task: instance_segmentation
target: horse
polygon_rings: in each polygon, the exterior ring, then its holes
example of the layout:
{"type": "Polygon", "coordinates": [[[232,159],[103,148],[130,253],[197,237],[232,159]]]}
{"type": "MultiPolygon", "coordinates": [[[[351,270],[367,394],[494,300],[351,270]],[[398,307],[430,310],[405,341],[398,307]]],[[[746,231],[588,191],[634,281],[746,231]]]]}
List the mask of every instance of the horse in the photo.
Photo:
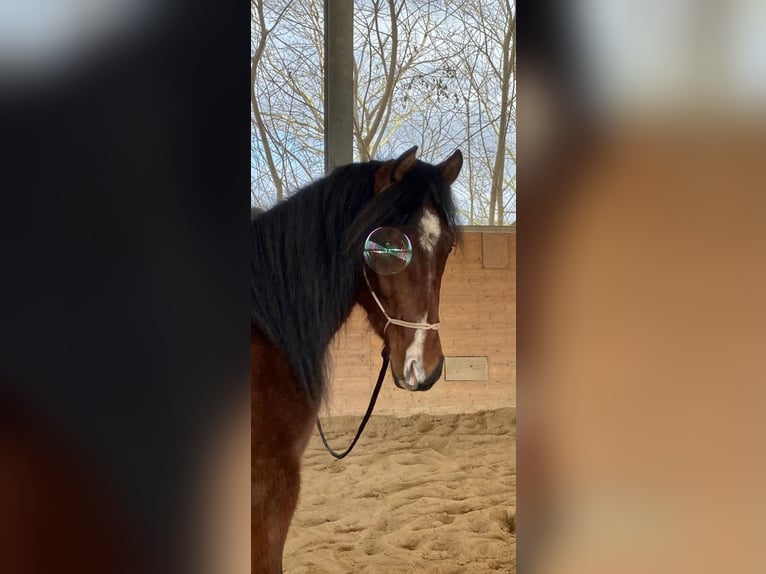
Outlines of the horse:
{"type": "Polygon", "coordinates": [[[447,257],[460,240],[457,213],[451,190],[464,162],[459,149],[436,166],[416,159],[417,145],[395,159],[348,164],[305,187],[264,213],[252,214],[251,279],[251,536],[252,573],[273,574],[281,572],[284,545],[299,496],[301,460],[327,389],[327,353],[330,342],[357,304],[363,308],[374,332],[381,337],[395,386],[408,391],[426,391],[441,377],[444,359],[438,333],[440,288],[447,257]],[[366,240],[379,228],[396,230],[410,242],[410,260],[404,269],[392,274],[375,271],[363,256],[366,240]]]}

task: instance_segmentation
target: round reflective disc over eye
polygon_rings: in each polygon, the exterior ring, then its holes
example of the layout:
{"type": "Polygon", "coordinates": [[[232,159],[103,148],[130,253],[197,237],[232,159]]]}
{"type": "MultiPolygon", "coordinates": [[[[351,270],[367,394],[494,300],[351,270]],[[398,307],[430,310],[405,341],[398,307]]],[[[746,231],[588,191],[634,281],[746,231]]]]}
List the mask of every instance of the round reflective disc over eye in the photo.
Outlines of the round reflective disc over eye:
{"type": "Polygon", "coordinates": [[[363,252],[365,261],[372,270],[381,275],[394,275],[405,269],[412,259],[412,245],[408,236],[400,230],[390,227],[379,227],[371,232],[366,239],[363,252]]]}

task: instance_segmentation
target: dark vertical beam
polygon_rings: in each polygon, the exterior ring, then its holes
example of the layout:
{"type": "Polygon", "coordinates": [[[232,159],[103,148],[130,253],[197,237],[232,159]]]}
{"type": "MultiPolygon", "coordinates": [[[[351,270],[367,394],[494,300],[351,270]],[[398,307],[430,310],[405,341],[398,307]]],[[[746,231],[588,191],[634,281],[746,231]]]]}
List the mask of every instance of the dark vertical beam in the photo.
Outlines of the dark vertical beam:
{"type": "Polygon", "coordinates": [[[325,169],[328,174],[335,166],[353,162],[353,16],[354,4],[353,0],[324,0],[325,58],[325,169]]]}

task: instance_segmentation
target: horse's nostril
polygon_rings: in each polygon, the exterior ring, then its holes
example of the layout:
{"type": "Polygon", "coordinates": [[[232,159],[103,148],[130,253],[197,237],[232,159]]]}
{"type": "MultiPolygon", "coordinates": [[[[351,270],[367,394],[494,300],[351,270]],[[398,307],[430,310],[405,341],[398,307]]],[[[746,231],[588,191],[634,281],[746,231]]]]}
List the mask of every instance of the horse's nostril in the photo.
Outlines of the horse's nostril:
{"type": "Polygon", "coordinates": [[[442,356],[437,366],[431,374],[419,385],[417,390],[423,391],[428,390],[435,384],[440,377],[443,369],[444,357],[442,356]]]}
{"type": "Polygon", "coordinates": [[[410,384],[414,386],[417,382],[417,378],[415,366],[416,362],[414,359],[409,362],[409,366],[405,373],[405,377],[410,384]]]}

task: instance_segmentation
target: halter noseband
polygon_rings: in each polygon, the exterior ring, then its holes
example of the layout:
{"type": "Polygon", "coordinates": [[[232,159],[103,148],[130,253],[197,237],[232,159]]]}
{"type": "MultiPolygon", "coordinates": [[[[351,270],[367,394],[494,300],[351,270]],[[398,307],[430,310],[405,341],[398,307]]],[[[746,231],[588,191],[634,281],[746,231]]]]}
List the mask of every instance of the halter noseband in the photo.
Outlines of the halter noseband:
{"type": "Polygon", "coordinates": [[[417,329],[438,330],[440,323],[418,323],[392,318],[386,313],[385,309],[380,300],[374,291],[368,279],[366,271],[366,265],[363,269],[364,278],[370,292],[374,300],[383,314],[386,318],[387,322],[382,333],[384,334],[389,324],[392,324],[413,329],[417,329]]]}

